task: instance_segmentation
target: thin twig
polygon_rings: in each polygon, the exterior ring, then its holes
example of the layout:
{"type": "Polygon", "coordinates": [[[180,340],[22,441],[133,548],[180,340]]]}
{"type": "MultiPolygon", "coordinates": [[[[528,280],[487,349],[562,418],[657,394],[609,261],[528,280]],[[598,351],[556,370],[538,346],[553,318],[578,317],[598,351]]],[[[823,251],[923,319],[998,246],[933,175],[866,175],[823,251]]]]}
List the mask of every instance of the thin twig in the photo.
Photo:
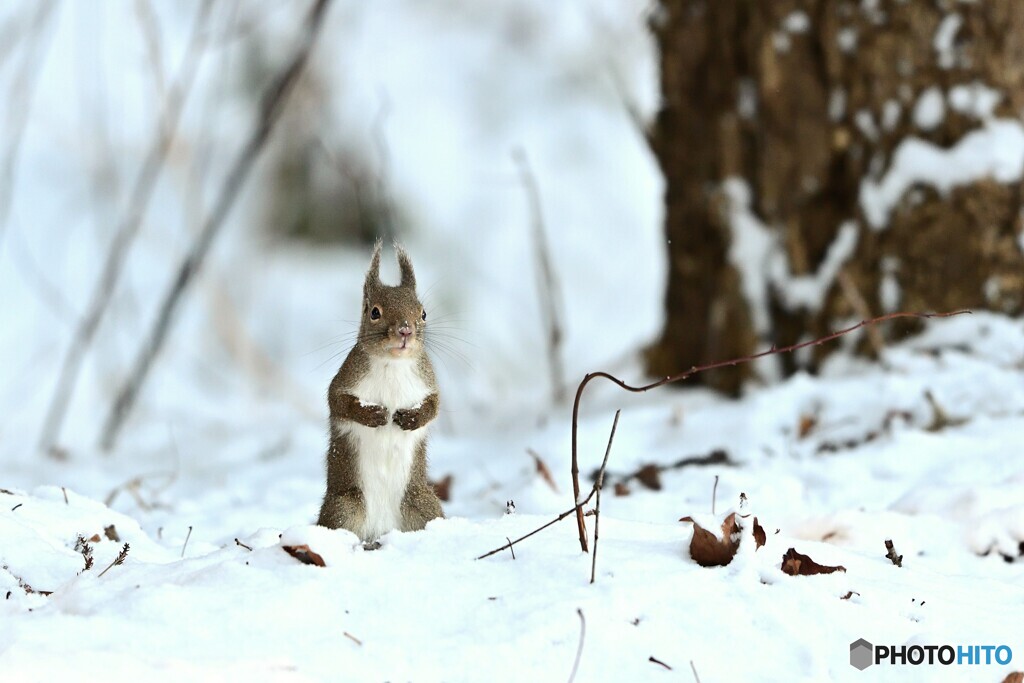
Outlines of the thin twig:
{"type": "Polygon", "coordinates": [[[236,545],[246,549],[250,551],[254,551],[252,547],[246,544],[241,542],[238,538],[235,538],[234,541],[236,545]]]}
{"type": "Polygon", "coordinates": [[[511,552],[512,558],[514,560],[516,559],[514,549],[512,542],[510,538],[506,536],[506,540],[508,541],[508,547],[511,552]]]}
{"type": "Polygon", "coordinates": [[[66,505],[69,505],[69,500],[67,494],[66,488],[63,485],[61,488],[66,505]]]}
{"type": "Polygon", "coordinates": [[[619,418],[621,410],[616,410],[611,431],[597,481],[595,484],[596,496],[594,515],[594,550],[592,554],[592,563],[590,583],[593,584],[596,578],[596,567],[599,532],[599,524],[601,493],[608,460],[619,418]]]}
{"type": "Polygon", "coordinates": [[[182,548],[180,557],[183,558],[189,541],[194,527],[190,525],[188,528],[188,532],[182,548]]]}
{"type": "Polygon", "coordinates": [[[696,683],[700,683],[700,679],[694,664],[693,660],[690,660],[690,664],[696,683]]]}
{"type": "Polygon", "coordinates": [[[286,66],[272,82],[264,93],[257,122],[247,142],[236,158],[228,173],[212,210],[186,256],[180,265],[172,285],[165,294],[155,321],[128,377],[120,389],[104,424],[101,439],[102,449],[109,451],[115,446],[121,428],[132,408],[153,363],[163,345],[184,293],[195,275],[202,268],[214,239],[220,231],[243,185],[271,134],[307,62],[318,37],[329,0],[316,0],[305,21],[302,39],[286,66]]]}
{"type": "Polygon", "coordinates": [[[363,645],[362,641],[346,631],[343,631],[343,635],[354,642],[361,647],[363,645]]]}
{"type": "Polygon", "coordinates": [[[890,560],[892,564],[898,567],[902,567],[903,556],[898,554],[891,539],[885,539],[884,544],[887,550],[886,558],[890,560]]]}
{"type": "Polygon", "coordinates": [[[40,74],[45,63],[45,55],[53,35],[49,31],[50,19],[56,4],[55,0],[37,3],[28,28],[33,40],[25,47],[19,70],[8,93],[7,104],[10,111],[9,136],[6,142],[0,174],[0,248],[10,218],[20,151],[26,127],[32,111],[40,74]]]}
{"type": "Polygon", "coordinates": [[[714,480],[713,488],[712,505],[712,515],[716,514],[715,513],[716,503],[717,489],[719,481],[719,475],[715,475],[714,480]]]}
{"type": "MultiPolygon", "coordinates": [[[[831,341],[865,326],[873,325],[899,318],[915,318],[924,319],[949,317],[972,312],[965,309],[941,313],[926,313],[896,312],[869,319],[819,338],[779,348],[774,346],[762,352],[742,357],[695,366],[687,370],[646,385],[633,386],[606,372],[600,371],[587,374],[578,386],[573,404],[571,446],[571,471],[573,486],[574,500],[578,500],[580,493],[578,458],[578,421],[579,409],[583,393],[587,385],[593,380],[600,377],[611,381],[622,389],[634,393],[641,393],[668,384],[684,380],[703,372],[723,367],[741,365],[774,354],[792,352],[803,348],[815,346],[831,341]]],[[[581,506],[575,507],[580,546],[583,552],[588,552],[588,544],[586,526],[581,506]]]]}
{"type": "Polygon", "coordinates": [[[567,683],[573,683],[578,670],[582,655],[586,628],[586,624],[582,609],[577,608],[577,613],[580,620],[580,634],[578,646],[573,666],[567,683]]]}
{"type": "Polygon", "coordinates": [[[670,671],[674,669],[669,665],[653,656],[649,656],[649,661],[656,664],[661,666],[670,671]]]}
{"type": "Polygon", "coordinates": [[[182,63],[181,72],[164,105],[152,146],[140,169],[131,193],[126,213],[109,248],[99,277],[90,296],[88,308],[78,325],[63,360],[53,394],[41,430],[39,442],[40,451],[47,452],[57,443],[85,356],[90,347],[119,282],[129,249],[140,230],[153,191],[170,149],[205,46],[205,25],[212,6],[212,0],[205,0],[199,8],[193,27],[189,45],[182,63]]]}
{"type": "Polygon", "coordinates": [[[561,404],[567,396],[561,354],[563,335],[561,320],[562,297],[551,259],[549,246],[547,240],[538,184],[529,164],[527,156],[523,149],[517,148],[512,151],[512,157],[518,168],[522,184],[526,192],[530,208],[535,257],[538,265],[539,291],[544,318],[544,322],[548,335],[547,349],[552,386],[552,399],[555,404],[561,404]]]}
{"type": "Polygon", "coordinates": [[[98,576],[101,577],[107,573],[112,567],[120,565],[124,562],[130,549],[130,545],[126,542],[118,555],[98,576]]]}

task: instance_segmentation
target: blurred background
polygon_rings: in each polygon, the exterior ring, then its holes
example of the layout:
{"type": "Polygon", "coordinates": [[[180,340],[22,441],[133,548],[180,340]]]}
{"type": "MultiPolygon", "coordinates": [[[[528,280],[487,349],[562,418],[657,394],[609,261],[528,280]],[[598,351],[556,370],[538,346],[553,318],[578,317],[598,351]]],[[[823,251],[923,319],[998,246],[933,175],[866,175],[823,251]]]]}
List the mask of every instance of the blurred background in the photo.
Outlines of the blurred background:
{"type": "MultiPolygon", "coordinates": [[[[437,426],[442,464],[489,456],[458,437],[480,434],[521,455],[523,430],[549,430],[564,451],[572,389],[585,372],[602,368],[634,380],[804,340],[876,314],[971,307],[1019,317],[1024,303],[1021,179],[1024,174],[1024,5],[1011,0],[980,3],[926,2],[518,0],[211,2],[11,0],[0,9],[0,467],[15,483],[64,483],[99,496],[125,477],[141,508],[190,475],[214,490],[246,466],[267,474],[250,495],[295,517],[295,500],[314,510],[322,487],[327,385],[353,342],[370,245],[377,236],[400,239],[412,254],[429,315],[444,408],[437,426]]],[[[901,337],[919,325],[895,324],[810,353],[708,374],[707,385],[728,394],[818,365],[837,346],[876,356],[886,338],[901,337]]],[[[386,255],[383,277],[397,279],[397,269],[386,255]]]]}

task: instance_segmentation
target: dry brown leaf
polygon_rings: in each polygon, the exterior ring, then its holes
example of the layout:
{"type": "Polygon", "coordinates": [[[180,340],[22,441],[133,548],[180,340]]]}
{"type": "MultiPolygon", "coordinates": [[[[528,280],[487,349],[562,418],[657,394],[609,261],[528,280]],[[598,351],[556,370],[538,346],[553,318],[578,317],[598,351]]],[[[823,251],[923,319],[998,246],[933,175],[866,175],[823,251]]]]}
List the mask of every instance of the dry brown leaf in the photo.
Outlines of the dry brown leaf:
{"type": "Polygon", "coordinates": [[[1003,679],[1002,683],[1024,683],[1024,672],[1014,672],[1009,674],[1003,679]]]}
{"type": "Polygon", "coordinates": [[[308,545],[299,545],[297,546],[282,546],[283,550],[296,559],[305,564],[313,565],[321,567],[326,567],[323,557],[311,550],[308,545]]]}
{"type": "Polygon", "coordinates": [[[813,430],[816,426],[818,421],[816,416],[809,414],[805,414],[800,417],[798,432],[798,438],[803,439],[807,437],[813,430]]]}
{"type": "Polygon", "coordinates": [[[560,492],[555,481],[549,469],[538,453],[537,453],[532,449],[527,449],[527,452],[534,460],[537,472],[556,494],[560,492]]]}
{"type": "Polygon", "coordinates": [[[766,533],[763,527],[759,523],[757,517],[754,517],[753,522],[753,536],[756,544],[755,551],[766,544],[766,533]]]}
{"type": "Polygon", "coordinates": [[[87,540],[91,541],[89,542],[95,543],[100,542],[101,538],[99,534],[95,534],[87,540]]]}
{"type": "Polygon", "coordinates": [[[630,489],[625,483],[621,482],[616,482],[614,486],[614,496],[626,496],[630,494],[630,489]]]}
{"type": "Polygon", "coordinates": [[[660,468],[654,464],[643,465],[636,473],[635,477],[643,486],[651,490],[657,491],[662,489],[660,478],[660,468]]]}
{"type": "Polygon", "coordinates": [[[791,548],[783,555],[781,568],[784,573],[792,576],[805,575],[829,574],[838,571],[846,572],[846,568],[842,566],[830,566],[822,565],[814,561],[810,557],[797,552],[795,548],[791,548]]]}
{"type": "Polygon", "coordinates": [[[120,538],[115,526],[116,525],[111,524],[111,525],[104,527],[104,534],[106,537],[108,539],[115,542],[120,542],[120,538]]]}
{"type": "Polygon", "coordinates": [[[739,545],[739,539],[732,536],[739,530],[734,512],[725,518],[722,524],[722,538],[718,538],[712,533],[702,527],[689,516],[680,519],[693,524],[693,535],[690,545],[690,557],[700,565],[705,567],[724,566],[728,565],[734,557],[739,545]]]}
{"type": "Polygon", "coordinates": [[[442,502],[448,502],[450,499],[450,491],[453,480],[453,476],[449,474],[439,481],[432,481],[431,484],[435,493],[442,502]]]}

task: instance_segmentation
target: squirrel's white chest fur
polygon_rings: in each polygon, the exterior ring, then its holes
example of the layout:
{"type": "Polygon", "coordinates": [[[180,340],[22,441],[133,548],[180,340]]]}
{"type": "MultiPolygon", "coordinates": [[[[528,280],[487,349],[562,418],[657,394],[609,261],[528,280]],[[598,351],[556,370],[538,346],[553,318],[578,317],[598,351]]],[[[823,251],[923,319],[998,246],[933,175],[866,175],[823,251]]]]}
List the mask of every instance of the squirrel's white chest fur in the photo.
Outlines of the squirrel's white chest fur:
{"type": "Polygon", "coordinates": [[[401,526],[401,503],[408,483],[416,449],[426,436],[426,429],[404,430],[391,421],[396,410],[418,407],[430,393],[413,359],[389,359],[373,358],[370,370],[350,391],[363,403],[383,406],[388,410],[389,424],[380,427],[372,428],[348,421],[334,426],[338,431],[349,433],[354,442],[357,455],[357,468],[366,508],[365,523],[359,534],[364,539],[375,538],[401,526]]]}

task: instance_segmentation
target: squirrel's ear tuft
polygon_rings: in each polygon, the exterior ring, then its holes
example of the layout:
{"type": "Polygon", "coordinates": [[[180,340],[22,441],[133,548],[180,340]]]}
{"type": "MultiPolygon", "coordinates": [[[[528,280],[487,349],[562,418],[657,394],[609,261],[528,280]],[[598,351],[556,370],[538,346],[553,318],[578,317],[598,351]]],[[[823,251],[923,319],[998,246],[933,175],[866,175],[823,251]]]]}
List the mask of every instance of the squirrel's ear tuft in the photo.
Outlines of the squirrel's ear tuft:
{"type": "Polygon", "coordinates": [[[394,245],[400,269],[401,279],[400,286],[407,287],[411,287],[415,288],[416,283],[415,276],[411,260],[408,254],[402,246],[396,242],[394,245]]]}
{"type": "Polygon", "coordinates": [[[378,238],[375,243],[371,259],[370,267],[367,272],[365,281],[364,288],[369,288],[380,284],[379,275],[381,255],[383,240],[378,238]]]}

